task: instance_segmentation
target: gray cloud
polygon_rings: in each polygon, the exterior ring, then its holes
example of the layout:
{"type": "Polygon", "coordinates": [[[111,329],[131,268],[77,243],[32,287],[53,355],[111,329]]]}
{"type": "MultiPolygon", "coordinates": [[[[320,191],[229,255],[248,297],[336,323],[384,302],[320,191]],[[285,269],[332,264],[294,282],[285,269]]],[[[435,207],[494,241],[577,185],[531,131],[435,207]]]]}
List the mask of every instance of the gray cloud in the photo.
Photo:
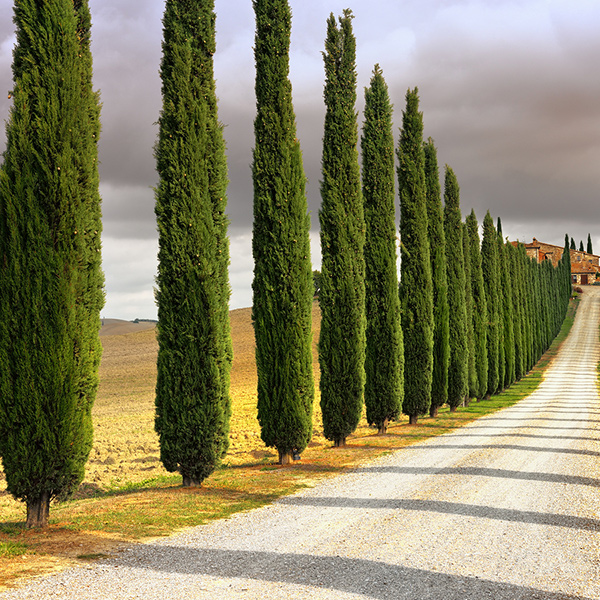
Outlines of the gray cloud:
{"type": "MultiPolygon", "coordinates": [[[[566,232],[578,241],[591,232],[595,247],[600,250],[597,206],[600,190],[600,81],[596,72],[600,57],[600,4],[587,0],[510,0],[491,2],[484,0],[381,0],[376,3],[358,0],[354,4],[358,81],[357,111],[362,111],[364,86],[368,85],[374,63],[381,63],[395,107],[395,136],[397,140],[407,88],[419,87],[426,135],[435,138],[440,165],[451,164],[460,181],[463,215],[474,208],[481,222],[486,211],[502,218],[504,234],[526,241],[534,237],[561,245],[566,232]]],[[[100,151],[104,223],[104,250],[109,316],[149,316],[155,312],[152,297],[156,264],[156,235],[153,187],[156,183],[153,153],[160,102],[160,69],[163,0],[147,0],[142,4],[125,0],[90,0],[93,18],[94,81],[103,101],[100,151]]],[[[232,307],[248,305],[251,299],[252,262],[251,255],[252,185],[250,170],[253,144],[254,92],[254,14],[248,0],[217,0],[217,52],[215,62],[220,118],[225,125],[230,181],[228,193],[231,224],[232,307]]],[[[291,0],[293,22],[290,64],[298,132],[303,152],[313,232],[313,263],[318,264],[318,216],[322,129],[324,112],[322,52],[328,13],[339,15],[348,3],[344,0],[291,0]]],[[[7,119],[10,102],[3,91],[11,89],[12,8],[7,1],[0,3],[0,118],[7,119]]],[[[0,152],[6,139],[0,134],[0,152]]]]}

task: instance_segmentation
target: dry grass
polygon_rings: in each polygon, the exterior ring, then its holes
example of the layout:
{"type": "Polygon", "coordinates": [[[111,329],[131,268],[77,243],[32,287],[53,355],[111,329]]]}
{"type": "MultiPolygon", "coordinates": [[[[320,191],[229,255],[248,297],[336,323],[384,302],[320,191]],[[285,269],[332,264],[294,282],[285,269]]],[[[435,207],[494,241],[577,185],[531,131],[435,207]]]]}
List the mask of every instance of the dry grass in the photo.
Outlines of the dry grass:
{"type": "Polygon", "coordinates": [[[538,386],[544,367],[556,351],[558,340],[530,376],[491,400],[475,403],[452,414],[443,409],[437,419],[423,418],[416,427],[410,427],[404,418],[390,427],[388,435],[380,436],[362,420],[346,448],[336,449],[323,437],[319,404],[316,342],[319,334],[320,316],[316,303],[313,307],[313,352],[317,395],[315,399],[314,435],[300,462],[285,468],[276,465],[276,451],[263,445],[256,416],[256,373],[254,359],[254,338],[249,309],[233,310],[231,314],[234,359],[231,390],[233,406],[230,449],[222,467],[196,489],[181,488],[179,476],[167,473],[160,463],[157,438],[154,432],[154,394],[157,346],[154,329],[130,334],[102,336],[104,354],[100,370],[101,384],[93,412],[95,439],[84,482],[74,500],[51,507],[51,524],[47,531],[26,531],[23,527],[25,513],[23,505],[14,501],[0,486],[0,587],[13,584],[18,578],[51,571],[77,561],[91,560],[112,553],[127,543],[168,534],[180,529],[261,505],[304,486],[311,485],[320,478],[356,465],[365,460],[451,430],[495,410],[514,403],[538,386]]]}

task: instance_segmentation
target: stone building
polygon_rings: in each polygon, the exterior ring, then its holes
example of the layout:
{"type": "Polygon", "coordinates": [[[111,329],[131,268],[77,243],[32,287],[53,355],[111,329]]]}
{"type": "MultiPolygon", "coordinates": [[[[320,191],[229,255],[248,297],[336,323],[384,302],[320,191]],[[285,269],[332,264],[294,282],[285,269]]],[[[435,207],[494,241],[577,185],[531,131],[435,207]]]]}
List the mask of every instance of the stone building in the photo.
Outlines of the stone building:
{"type": "MultiPolygon", "coordinates": [[[[577,250],[570,249],[572,281],[573,284],[584,285],[592,284],[597,281],[600,283],[600,256],[591,254],[577,250]]],[[[550,259],[555,267],[560,260],[565,247],[540,242],[534,237],[532,242],[523,244],[526,249],[527,255],[539,262],[550,259]]]]}

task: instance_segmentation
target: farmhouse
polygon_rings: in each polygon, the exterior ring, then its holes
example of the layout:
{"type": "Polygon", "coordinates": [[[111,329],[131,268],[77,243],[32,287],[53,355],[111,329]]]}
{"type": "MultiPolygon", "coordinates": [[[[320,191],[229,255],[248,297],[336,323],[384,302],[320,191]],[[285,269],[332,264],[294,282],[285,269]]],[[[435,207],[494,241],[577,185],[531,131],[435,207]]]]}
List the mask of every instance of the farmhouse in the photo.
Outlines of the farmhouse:
{"type": "MultiPolygon", "coordinates": [[[[574,284],[583,285],[592,284],[597,281],[600,282],[600,256],[586,253],[579,250],[570,249],[572,281],[574,284]]],[[[528,256],[540,262],[550,259],[555,267],[560,260],[565,247],[540,242],[534,237],[532,243],[524,243],[528,256]]]]}

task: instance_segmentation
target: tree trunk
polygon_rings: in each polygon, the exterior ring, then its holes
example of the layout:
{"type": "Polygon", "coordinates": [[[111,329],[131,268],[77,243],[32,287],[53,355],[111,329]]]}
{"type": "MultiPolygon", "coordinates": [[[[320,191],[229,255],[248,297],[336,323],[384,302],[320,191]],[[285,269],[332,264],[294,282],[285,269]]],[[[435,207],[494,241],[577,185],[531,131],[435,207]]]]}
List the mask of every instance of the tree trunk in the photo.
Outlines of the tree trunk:
{"type": "Polygon", "coordinates": [[[417,425],[418,415],[410,415],[409,418],[409,425],[417,425]]]}
{"type": "Polygon", "coordinates": [[[345,447],[346,445],[346,438],[342,438],[340,439],[334,440],[334,447],[337,448],[345,447]]]}
{"type": "Polygon", "coordinates": [[[48,526],[49,514],[49,496],[48,492],[43,492],[40,498],[28,499],[26,503],[27,513],[26,528],[44,528],[48,526]]]}
{"type": "Polygon", "coordinates": [[[452,413],[456,412],[457,408],[457,406],[455,406],[451,405],[450,408],[450,413],[452,413]]]}
{"type": "Polygon", "coordinates": [[[388,425],[390,420],[386,418],[379,426],[378,431],[378,435],[385,435],[387,432],[388,425]]]}
{"type": "Polygon", "coordinates": [[[438,415],[438,407],[436,406],[431,406],[430,410],[430,414],[429,412],[431,418],[436,418],[438,415]]]}
{"type": "Polygon", "coordinates": [[[288,450],[279,450],[278,448],[279,456],[279,464],[282,465],[287,465],[292,463],[293,459],[293,455],[292,451],[288,450]]]}
{"type": "Polygon", "coordinates": [[[201,487],[201,481],[196,480],[193,478],[189,476],[185,475],[183,475],[183,487],[201,487]]]}

